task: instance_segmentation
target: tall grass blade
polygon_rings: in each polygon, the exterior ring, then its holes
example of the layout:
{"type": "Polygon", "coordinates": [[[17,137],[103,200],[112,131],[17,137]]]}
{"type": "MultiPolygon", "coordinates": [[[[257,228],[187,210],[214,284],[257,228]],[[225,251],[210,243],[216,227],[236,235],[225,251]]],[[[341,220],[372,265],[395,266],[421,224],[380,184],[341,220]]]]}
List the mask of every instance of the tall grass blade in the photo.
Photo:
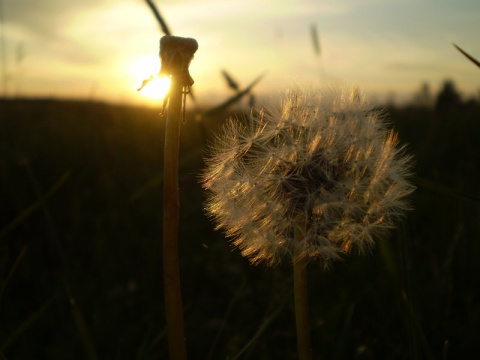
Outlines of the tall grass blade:
{"type": "Polygon", "coordinates": [[[2,284],[0,288],[0,302],[1,302],[4,291],[6,287],[13,275],[17,267],[24,256],[28,247],[27,245],[24,245],[21,250],[15,261],[2,284]]]}
{"type": "Polygon", "coordinates": [[[293,291],[290,291],[285,297],[281,304],[262,322],[256,332],[252,338],[231,360],[238,360],[242,355],[246,351],[256,342],[263,333],[270,325],[273,321],[278,315],[290,299],[292,295],[293,291]]]}
{"type": "MultiPolygon", "coordinates": [[[[137,360],[154,358],[152,354],[157,350],[162,348],[162,342],[164,342],[167,335],[167,330],[166,325],[162,331],[157,334],[149,344],[147,337],[149,337],[151,331],[149,330],[146,334],[143,342],[140,348],[137,352],[136,358],[137,360]]],[[[167,351],[164,348],[163,350],[166,354],[167,351]]]]}
{"type": "Polygon", "coordinates": [[[232,89],[236,91],[239,91],[240,87],[238,83],[228,74],[226,70],[222,70],[222,74],[227,82],[227,85],[232,89]]]}
{"type": "Polygon", "coordinates": [[[204,116],[212,116],[217,114],[223,111],[238,101],[243,97],[248,94],[257,83],[263,78],[264,74],[262,74],[256,78],[249,86],[242,91],[228,99],[224,102],[219,105],[212,108],[206,111],[203,115],[204,116]]]}
{"type": "Polygon", "coordinates": [[[58,239],[58,235],[52,214],[43,195],[44,192],[41,189],[38,179],[33,170],[27,157],[23,162],[25,168],[30,182],[33,187],[40,204],[41,209],[44,216],[44,222],[48,235],[49,240],[53,250],[54,248],[58,255],[61,259],[64,266],[66,263],[66,257],[61,244],[58,239]]]}
{"type": "Polygon", "coordinates": [[[478,67],[480,68],[480,62],[466,52],[461,48],[454,43],[453,42],[454,47],[466,57],[471,61],[478,67]]]}
{"type": "Polygon", "coordinates": [[[423,178],[415,176],[414,179],[415,184],[427,189],[452,197],[460,201],[466,202],[470,202],[477,205],[480,205],[480,197],[462,193],[454,189],[442,184],[423,178]]]}
{"type": "Polygon", "coordinates": [[[378,242],[378,246],[379,252],[384,263],[386,271],[390,276],[393,281],[398,285],[400,280],[400,275],[398,269],[398,265],[395,257],[396,255],[395,251],[392,247],[392,244],[388,241],[383,240],[378,242]]]}
{"type": "Polygon", "coordinates": [[[348,306],[345,316],[341,329],[341,331],[339,327],[339,333],[338,333],[335,347],[334,352],[332,359],[347,359],[347,350],[349,342],[349,334],[353,331],[354,325],[353,317],[357,303],[353,302],[348,306]]]}
{"type": "Polygon", "coordinates": [[[413,353],[410,354],[411,358],[417,359],[421,359],[434,360],[433,354],[432,354],[425,336],[425,334],[412,306],[406,294],[407,293],[402,293],[402,301],[407,313],[406,320],[408,322],[410,342],[411,350],[413,353]],[[420,353],[421,348],[423,353],[420,353]]]}
{"type": "MultiPolygon", "coordinates": [[[[163,171],[156,176],[152,178],[146,183],[131,194],[128,201],[131,203],[134,202],[156,187],[161,185],[163,181],[164,177],[163,171]]],[[[179,169],[182,169],[186,165],[187,165],[202,158],[202,154],[201,149],[196,148],[192,150],[188,153],[180,157],[179,162],[179,169]]]]}
{"type": "Polygon", "coordinates": [[[143,335],[142,340],[138,349],[137,350],[135,358],[137,360],[141,360],[147,358],[146,354],[147,354],[148,343],[149,339],[152,334],[154,330],[154,328],[153,324],[150,324],[147,328],[143,335]]]}
{"type": "Polygon", "coordinates": [[[94,360],[98,359],[95,348],[83,315],[76,303],[75,299],[72,294],[69,287],[66,279],[64,277],[64,285],[68,298],[71,310],[71,312],[76,328],[81,340],[87,359],[91,359],[94,360]]]}
{"type": "Polygon", "coordinates": [[[161,15],[158,9],[155,5],[151,0],[146,0],[146,1],[148,5],[151,9],[161,28],[162,32],[166,35],[172,35],[171,31],[170,30],[165,21],[161,15]]]}
{"type": "Polygon", "coordinates": [[[50,197],[57,192],[59,188],[63,185],[70,176],[70,171],[66,171],[59,179],[56,183],[52,185],[46,193],[42,194],[42,198],[38,200],[23,210],[8,224],[4,228],[0,230],[0,239],[4,238],[7,234],[16,228],[20,223],[24,221],[30,216],[37,210],[41,207],[43,201],[47,200],[50,197]]]}
{"type": "Polygon", "coordinates": [[[31,327],[43,314],[50,305],[54,299],[48,301],[32,314],[28,317],[15,329],[0,343],[0,352],[4,352],[20,335],[31,327]]]}
{"type": "Polygon", "coordinates": [[[310,30],[314,51],[317,56],[321,56],[321,52],[320,43],[318,30],[315,24],[313,24],[310,26],[310,30]]]}
{"type": "Polygon", "coordinates": [[[241,285],[238,289],[234,296],[229,303],[227,307],[227,309],[224,315],[222,323],[216,336],[211,346],[208,354],[207,359],[213,359],[213,355],[218,342],[224,329],[228,319],[230,316],[233,310],[235,304],[240,297],[240,296],[243,292],[246,286],[246,282],[245,277],[241,285]]]}

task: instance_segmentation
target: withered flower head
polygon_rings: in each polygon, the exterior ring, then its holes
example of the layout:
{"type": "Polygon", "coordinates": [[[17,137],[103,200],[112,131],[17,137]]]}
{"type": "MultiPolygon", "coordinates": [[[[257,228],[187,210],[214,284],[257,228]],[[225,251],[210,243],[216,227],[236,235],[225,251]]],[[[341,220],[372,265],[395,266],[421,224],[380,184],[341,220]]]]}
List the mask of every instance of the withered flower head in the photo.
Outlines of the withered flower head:
{"type": "Polygon", "coordinates": [[[198,44],[196,40],[192,38],[186,38],[168,35],[165,35],[160,40],[160,49],[161,67],[159,75],[161,76],[165,75],[168,76],[172,75],[179,78],[183,86],[189,87],[193,85],[194,81],[190,75],[188,68],[190,63],[193,58],[194,54],[198,48],[198,44]]]}

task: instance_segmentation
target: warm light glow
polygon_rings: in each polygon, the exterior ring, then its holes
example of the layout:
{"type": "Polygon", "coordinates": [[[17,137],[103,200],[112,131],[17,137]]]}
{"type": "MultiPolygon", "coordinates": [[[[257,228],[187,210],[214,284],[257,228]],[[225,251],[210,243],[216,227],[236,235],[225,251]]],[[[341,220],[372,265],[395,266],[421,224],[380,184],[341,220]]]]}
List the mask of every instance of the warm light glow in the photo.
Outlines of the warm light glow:
{"type": "Polygon", "coordinates": [[[149,98],[154,99],[163,99],[166,95],[169,89],[170,85],[170,78],[154,76],[146,83],[140,91],[141,94],[149,98]]]}
{"type": "Polygon", "coordinates": [[[166,95],[169,89],[170,83],[170,79],[165,77],[160,77],[152,74],[158,74],[160,67],[159,58],[151,56],[135,57],[129,67],[129,72],[131,77],[135,84],[136,88],[141,88],[139,92],[142,96],[156,100],[163,99],[166,95]]]}

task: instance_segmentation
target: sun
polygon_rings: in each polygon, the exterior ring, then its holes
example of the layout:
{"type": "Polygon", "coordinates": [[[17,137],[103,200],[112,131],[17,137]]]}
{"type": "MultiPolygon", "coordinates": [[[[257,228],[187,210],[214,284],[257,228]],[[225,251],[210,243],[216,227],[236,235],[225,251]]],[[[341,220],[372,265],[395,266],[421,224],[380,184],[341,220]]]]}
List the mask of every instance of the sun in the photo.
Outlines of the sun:
{"type": "Polygon", "coordinates": [[[149,98],[154,99],[163,99],[168,92],[170,85],[171,80],[167,77],[160,77],[151,75],[152,76],[145,80],[143,82],[141,89],[139,90],[141,94],[149,98]]]}
{"type": "Polygon", "coordinates": [[[159,59],[155,57],[146,56],[144,57],[137,57],[131,62],[130,69],[130,73],[141,95],[151,99],[159,100],[164,98],[168,92],[170,85],[170,78],[164,77],[160,77],[157,75],[159,71],[159,59]]]}

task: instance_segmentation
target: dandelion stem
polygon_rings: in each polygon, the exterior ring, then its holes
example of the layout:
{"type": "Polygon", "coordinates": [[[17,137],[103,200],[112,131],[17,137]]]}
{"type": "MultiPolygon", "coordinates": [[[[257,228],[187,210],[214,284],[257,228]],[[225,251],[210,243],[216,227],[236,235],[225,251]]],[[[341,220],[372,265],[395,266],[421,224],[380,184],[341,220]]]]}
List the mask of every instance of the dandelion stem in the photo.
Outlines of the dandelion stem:
{"type": "MultiPolygon", "coordinates": [[[[294,256],[293,268],[294,276],[294,288],[295,310],[298,354],[300,360],[311,360],[312,358],[310,329],[309,322],[308,299],[306,260],[305,256],[299,256],[297,252],[294,256]]],[[[304,235],[304,231],[298,227],[295,227],[295,240],[298,242],[303,240],[304,235]]]]}
{"type": "Polygon", "coordinates": [[[168,340],[169,360],[186,360],[186,351],[183,318],[183,312],[179,270],[178,249],[179,214],[178,164],[179,152],[179,142],[182,107],[182,85],[179,80],[172,76],[170,88],[170,95],[165,134],[164,155],[164,184],[163,247],[164,283],[164,293],[168,340]]]}
{"type": "Polygon", "coordinates": [[[178,175],[180,128],[182,113],[182,99],[183,93],[188,91],[194,82],[189,73],[188,67],[193,56],[198,47],[196,40],[191,38],[184,38],[167,35],[160,38],[160,57],[162,62],[159,75],[171,77],[165,135],[164,156],[164,179],[163,252],[164,276],[164,292],[169,356],[169,360],[186,360],[186,349],[183,318],[183,311],[179,269],[178,250],[179,216],[179,198],[178,175]]]}

